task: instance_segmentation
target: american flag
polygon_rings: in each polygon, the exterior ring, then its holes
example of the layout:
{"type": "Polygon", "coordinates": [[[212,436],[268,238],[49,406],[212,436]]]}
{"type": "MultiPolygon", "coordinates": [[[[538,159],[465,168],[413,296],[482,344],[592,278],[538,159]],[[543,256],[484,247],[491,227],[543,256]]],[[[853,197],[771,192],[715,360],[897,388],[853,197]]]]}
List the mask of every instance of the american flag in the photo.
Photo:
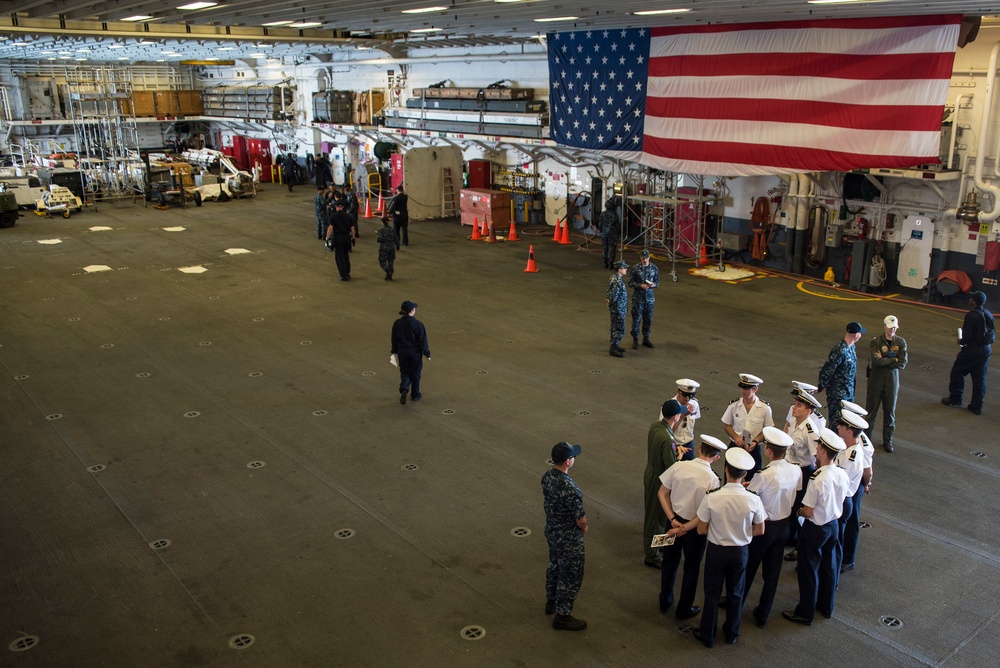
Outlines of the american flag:
{"type": "Polygon", "coordinates": [[[547,34],[550,77],[551,138],[566,146],[588,149],[672,172],[732,176],[910,166],[939,162],[940,128],[962,16],[947,15],[611,30],[591,30],[547,34]]]}

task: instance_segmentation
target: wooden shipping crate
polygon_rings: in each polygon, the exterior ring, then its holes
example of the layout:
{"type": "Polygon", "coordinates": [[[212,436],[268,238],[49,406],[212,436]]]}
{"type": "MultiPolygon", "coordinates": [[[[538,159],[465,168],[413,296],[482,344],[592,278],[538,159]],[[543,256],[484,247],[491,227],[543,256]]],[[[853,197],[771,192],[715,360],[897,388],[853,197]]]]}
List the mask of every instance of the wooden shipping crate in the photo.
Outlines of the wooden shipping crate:
{"type": "Polygon", "coordinates": [[[510,193],[504,191],[475,188],[467,188],[460,191],[460,211],[477,211],[487,213],[495,217],[498,210],[506,210],[509,215],[510,201],[510,193]]]}
{"type": "Polygon", "coordinates": [[[203,111],[203,104],[201,91],[195,90],[181,90],[177,91],[178,101],[178,113],[181,115],[202,115],[203,111]]]}
{"type": "Polygon", "coordinates": [[[176,91],[154,91],[156,114],[158,116],[178,115],[179,109],[178,96],[176,91]]]}
{"type": "MultiPolygon", "coordinates": [[[[139,117],[156,116],[155,102],[153,92],[149,91],[133,91],[132,96],[133,107],[135,116],[139,117]]],[[[123,113],[128,114],[130,110],[123,108],[123,113]]]]}

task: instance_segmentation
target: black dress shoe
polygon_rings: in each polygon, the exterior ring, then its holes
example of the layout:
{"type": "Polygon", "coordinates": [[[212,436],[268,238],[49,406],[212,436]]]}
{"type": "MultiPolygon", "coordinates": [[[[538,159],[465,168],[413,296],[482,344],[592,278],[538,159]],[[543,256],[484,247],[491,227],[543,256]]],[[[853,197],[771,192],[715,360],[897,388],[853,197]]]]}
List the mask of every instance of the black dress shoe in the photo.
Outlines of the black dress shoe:
{"type": "Polygon", "coordinates": [[[551,615],[555,613],[555,601],[551,599],[547,599],[545,606],[544,611],[546,615],[551,615]]]}
{"type": "Polygon", "coordinates": [[[675,614],[676,618],[679,620],[684,620],[689,619],[696,616],[701,612],[701,608],[698,606],[694,606],[684,610],[678,609],[675,614]]]}
{"type": "Polygon", "coordinates": [[[842,565],[840,569],[840,573],[842,574],[851,571],[855,569],[855,564],[851,564],[847,565],[842,565]]]}
{"type": "Polygon", "coordinates": [[[793,549],[784,556],[784,561],[792,562],[797,561],[798,557],[797,547],[793,549]]]}
{"type": "Polygon", "coordinates": [[[752,615],[758,628],[763,628],[766,626],[767,620],[766,618],[762,619],[759,613],[759,605],[753,609],[752,615]]]}
{"type": "Polygon", "coordinates": [[[729,645],[733,645],[737,644],[738,640],[738,636],[733,636],[735,637],[727,638],[725,643],[729,645]]]}
{"type": "Polygon", "coordinates": [[[643,346],[651,349],[655,348],[655,347],[648,338],[643,338],[642,344],[643,346]]]}
{"type": "Polygon", "coordinates": [[[884,450],[888,453],[892,453],[894,450],[893,444],[889,443],[884,443],[883,446],[884,450]]]}
{"type": "Polygon", "coordinates": [[[953,402],[950,397],[945,397],[941,399],[941,403],[946,406],[953,407],[961,407],[961,402],[953,402]]]}
{"type": "Polygon", "coordinates": [[[399,401],[401,405],[405,405],[407,400],[407,391],[401,391],[399,401]]]}
{"type": "Polygon", "coordinates": [[[558,613],[553,621],[553,628],[560,630],[579,631],[587,628],[587,622],[583,620],[575,618],[570,615],[558,615],[558,613]]]}
{"type": "Polygon", "coordinates": [[[972,405],[968,405],[968,410],[977,415],[981,415],[982,411],[982,407],[973,407],[972,405]]]}
{"type": "Polygon", "coordinates": [[[798,615],[793,611],[782,611],[782,617],[791,622],[802,625],[807,626],[811,626],[812,622],[798,615]]]}
{"type": "Polygon", "coordinates": [[[707,648],[714,648],[714,643],[711,639],[707,639],[702,637],[700,628],[697,628],[692,631],[692,635],[695,639],[703,644],[707,648]]]}
{"type": "Polygon", "coordinates": [[[633,341],[632,348],[636,350],[639,348],[639,343],[637,338],[633,338],[633,341]]]}

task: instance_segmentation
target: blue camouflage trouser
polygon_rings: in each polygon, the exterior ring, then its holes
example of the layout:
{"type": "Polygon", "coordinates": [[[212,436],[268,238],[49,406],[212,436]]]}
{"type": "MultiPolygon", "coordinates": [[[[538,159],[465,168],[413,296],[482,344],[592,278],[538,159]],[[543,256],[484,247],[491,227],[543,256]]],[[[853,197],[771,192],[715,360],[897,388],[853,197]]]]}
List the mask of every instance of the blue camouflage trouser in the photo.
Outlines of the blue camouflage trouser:
{"type": "Polygon", "coordinates": [[[632,328],[631,333],[633,338],[638,338],[640,330],[640,321],[643,338],[648,338],[650,333],[653,316],[655,302],[633,298],[632,309],[631,313],[632,317],[632,328]]]}
{"type": "Polygon", "coordinates": [[[602,252],[604,264],[605,266],[610,268],[611,264],[616,260],[618,237],[608,234],[603,237],[602,242],[602,252]]]}
{"type": "Polygon", "coordinates": [[[546,574],[546,599],[555,601],[555,608],[558,615],[571,615],[574,602],[581,588],[584,572],[584,535],[582,530],[575,529],[568,531],[556,532],[544,531],[549,547],[549,562],[546,574]]]}
{"type": "Polygon", "coordinates": [[[610,334],[610,343],[614,346],[619,346],[626,329],[626,310],[624,304],[618,309],[613,303],[609,308],[611,321],[610,334]]]}

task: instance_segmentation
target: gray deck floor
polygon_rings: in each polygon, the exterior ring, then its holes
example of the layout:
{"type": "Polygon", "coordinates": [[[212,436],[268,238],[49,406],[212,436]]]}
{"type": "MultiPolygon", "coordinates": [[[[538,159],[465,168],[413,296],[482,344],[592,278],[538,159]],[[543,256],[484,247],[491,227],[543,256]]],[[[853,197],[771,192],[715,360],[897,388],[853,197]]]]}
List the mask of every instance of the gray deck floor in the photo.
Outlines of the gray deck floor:
{"type": "MultiPolygon", "coordinates": [[[[36,635],[37,645],[19,653],[0,647],[0,664],[14,666],[659,666],[669,659],[691,665],[996,666],[1000,607],[996,373],[983,416],[941,406],[962,313],[844,294],[777,276],[732,284],[689,275],[686,265],[672,283],[664,260],[652,338],[658,348],[607,356],[606,280],[598,253],[551,243],[551,229],[527,230],[521,243],[472,243],[457,223],[414,222],[393,283],[384,282],[376,261],[375,220],[364,221],[350,284],[337,280],[332,257],[315,238],[310,188],[288,192],[266,185],[257,198],[167,212],[130,204],[105,205],[67,220],[26,215],[15,228],[0,230],[0,432],[2,436],[0,618],[3,644],[36,635]],[[739,645],[706,650],[657,609],[658,573],[642,565],[641,524],[646,431],[680,376],[698,379],[704,414],[697,431],[723,437],[719,419],[741,371],[765,378],[760,393],[783,420],[792,379],[811,381],[848,320],[860,319],[874,334],[887,312],[898,316],[911,353],[899,401],[896,453],[877,452],[857,570],[843,577],[834,618],[803,629],[776,617],[761,631],[746,612],[739,645]],[[563,439],[584,444],[572,474],[583,490],[590,521],[585,582],[574,613],[591,624],[583,634],[555,632],[543,612],[546,556],[539,482],[552,444],[563,439]],[[434,357],[424,368],[423,402],[399,406],[388,334],[403,299],[418,301],[434,357]],[[230,638],[246,634],[256,639],[247,649],[230,649],[230,638]],[[523,273],[532,241],[541,272],[523,273]],[[467,625],[486,630],[479,641],[461,637],[467,625]],[[879,623],[884,614],[903,621],[895,628],[879,623]]],[[[788,564],[774,612],[794,606],[798,585],[788,564]]]]}

